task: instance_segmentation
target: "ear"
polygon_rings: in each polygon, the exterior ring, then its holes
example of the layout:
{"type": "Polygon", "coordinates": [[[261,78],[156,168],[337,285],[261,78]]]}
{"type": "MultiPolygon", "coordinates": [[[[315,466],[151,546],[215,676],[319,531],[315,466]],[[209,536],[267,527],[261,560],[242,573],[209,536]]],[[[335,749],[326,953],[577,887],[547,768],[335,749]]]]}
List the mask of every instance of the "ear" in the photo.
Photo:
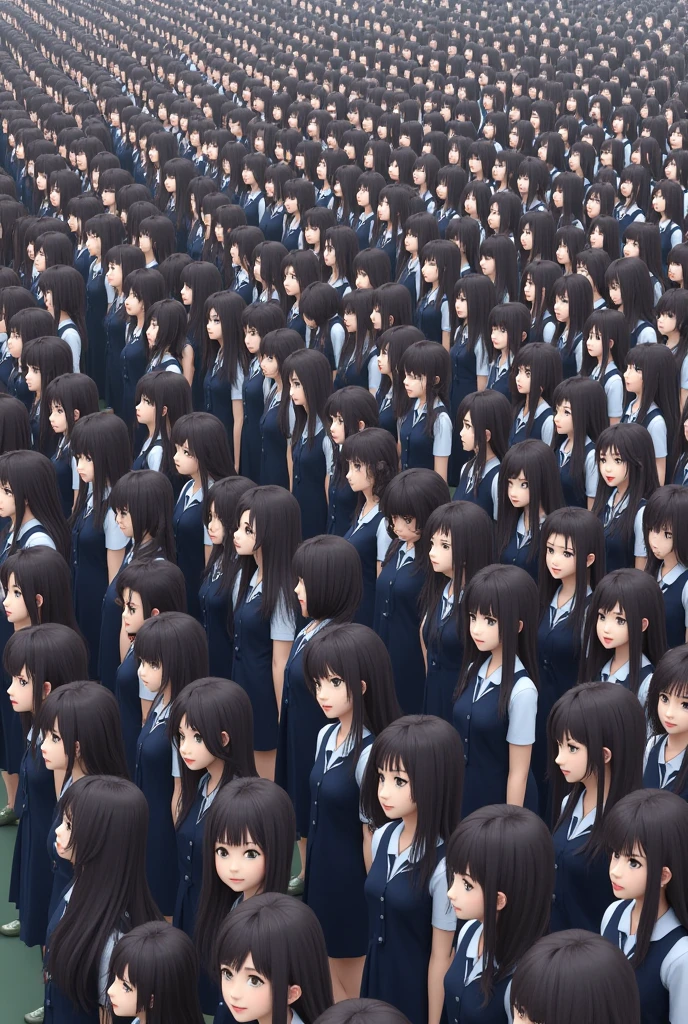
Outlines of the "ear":
{"type": "Polygon", "coordinates": [[[78,762],[81,758],[81,750],[79,741],[76,741],[75,746],[75,761],[78,762]]]}
{"type": "Polygon", "coordinates": [[[79,410],[74,408],[73,413],[73,419],[75,423],[79,420],[81,415],[79,410]]]}
{"type": "Polygon", "coordinates": [[[525,342],[527,338],[527,332],[522,332],[522,342],[525,342]]]}
{"type": "Polygon", "coordinates": [[[671,880],[673,876],[672,871],[667,866],[663,866],[661,871],[660,886],[665,887],[671,880]]]}
{"type": "Polygon", "coordinates": [[[613,349],[614,345],[614,340],[610,338],[609,341],[609,350],[613,349]]]}
{"type": "Polygon", "coordinates": [[[151,617],[155,617],[159,615],[161,611],[157,608],[153,608],[151,611],[151,617]]]}
{"type": "Polygon", "coordinates": [[[394,320],[393,316],[390,315],[389,318],[389,327],[395,326],[394,325],[394,320]]]}
{"type": "Polygon", "coordinates": [[[594,553],[589,553],[586,558],[586,567],[590,568],[595,561],[596,557],[594,553]]]}
{"type": "Polygon", "coordinates": [[[649,626],[649,621],[646,617],[641,620],[641,629],[643,632],[647,631],[647,630],[649,626]]]}
{"type": "Polygon", "coordinates": [[[361,693],[362,695],[366,693],[367,689],[367,684],[365,680],[361,680],[361,693]]]}
{"type": "Polygon", "coordinates": [[[604,746],[602,749],[603,754],[603,758],[605,765],[610,764],[612,760],[612,753],[610,749],[604,746]]]}
{"type": "Polygon", "coordinates": [[[36,607],[41,608],[44,602],[43,596],[40,594],[36,594],[35,597],[36,607]]]}
{"type": "Polygon", "coordinates": [[[359,432],[365,429],[366,428],[366,424],[363,420],[359,420],[358,423],[358,428],[359,432]]]}
{"type": "Polygon", "coordinates": [[[506,906],[508,901],[506,895],[502,892],[497,892],[497,898],[496,907],[497,911],[502,911],[506,906]]]}
{"type": "Polygon", "coordinates": [[[48,696],[52,690],[52,686],[50,682],[45,681],[42,688],[42,699],[45,700],[48,696]]]}
{"type": "Polygon", "coordinates": [[[489,444],[491,440],[491,432],[488,428],[487,430],[486,428],[485,433],[486,442],[489,444]]]}
{"type": "Polygon", "coordinates": [[[298,985],[292,985],[288,987],[287,996],[287,1001],[288,1005],[291,1005],[301,998],[302,992],[302,988],[298,985]]]}
{"type": "Polygon", "coordinates": [[[164,405],[162,409],[162,416],[163,418],[167,416],[168,412],[168,409],[166,405],[164,405]]]}
{"type": "Polygon", "coordinates": [[[518,632],[520,633],[523,629],[523,625],[524,625],[522,620],[519,620],[518,623],[518,632]]]}
{"type": "Polygon", "coordinates": [[[228,746],[230,742],[230,735],[225,731],[221,731],[221,742],[224,747],[228,746]]]}
{"type": "Polygon", "coordinates": [[[434,386],[439,385],[440,381],[440,377],[439,376],[435,376],[434,381],[434,386]]]}

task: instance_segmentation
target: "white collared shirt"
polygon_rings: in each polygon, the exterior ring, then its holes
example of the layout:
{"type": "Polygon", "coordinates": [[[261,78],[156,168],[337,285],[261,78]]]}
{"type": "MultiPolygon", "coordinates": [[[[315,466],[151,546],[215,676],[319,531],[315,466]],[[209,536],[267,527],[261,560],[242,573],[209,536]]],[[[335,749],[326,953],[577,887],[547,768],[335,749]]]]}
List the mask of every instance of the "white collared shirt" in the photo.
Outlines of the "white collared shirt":
{"type": "MultiPolygon", "coordinates": [[[[600,672],[600,680],[627,686],[630,668],[629,662],[624,663],[612,674],[611,669],[613,660],[613,656],[605,663],[600,672]]],[[[643,708],[646,703],[649,687],[652,677],[651,672],[647,677],[640,685],[638,693],[638,698],[643,708]]],[[[641,668],[645,668],[652,665],[644,653],[641,656],[641,668]]]]}
{"type": "MultiPolygon", "coordinates": [[[[431,877],[429,884],[429,891],[432,898],[432,927],[445,931],[454,932],[456,928],[456,917],[447,896],[446,861],[442,856],[431,877]]],[[[384,832],[391,829],[387,855],[387,875],[388,881],[406,869],[412,863],[411,859],[412,843],[403,852],[399,853],[399,841],[405,824],[401,821],[388,823],[375,831],[372,838],[372,855],[375,860],[384,832]]],[[[439,839],[436,845],[440,845],[439,839]]]]}
{"type": "MultiPolygon", "coordinates": [[[[376,531],[376,555],[377,561],[382,562],[385,558],[392,541],[387,530],[387,522],[384,516],[381,518],[376,531]]],[[[352,536],[363,526],[374,519],[379,511],[379,503],[376,503],[372,508],[365,516],[361,515],[358,517],[352,531],[352,536]]]]}
{"type": "MultiPolygon", "coordinates": [[[[610,495],[607,501],[604,514],[604,524],[606,528],[612,521],[624,512],[628,505],[629,499],[629,492],[627,492],[615,506],[614,501],[618,490],[615,488],[610,495]]],[[[645,545],[643,529],[644,510],[644,506],[641,506],[636,513],[634,524],[634,557],[647,557],[647,550],[645,545]]]]}
{"type": "MultiPolygon", "coordinates": [[[[481,922],[471,936],[466,949],[464,971],[464,982],[466,986],[481,978],[483,969],[483,954],[479,952],[480,941],[483,934],[483,925],[481,922]]],[[[507,1020],[511,1024],[513,1020],[510,995],[511,989],[511,980],[509,980],[504,996],[504,1008],[507,1020]]],[[[456,943],[457,949],[461,945],[465,932],[475,924],[475,919],[462,922],[456,943]]],[[[495,960],[495,969],[497,964],[495,960]]]]}
{"type": "Polygon", "coordinates": [[[654,736],[649,739],[645,749],[644,760],[644,771],[647,766],[650,753],[659,744],[658,759],[658,766],[661,788],[670,788],[679,772],[682,766],[686,750],[681,751],[668,761],[666,759],[666,751],[668,736],[654,736]]]}
{"type": "MultiPolygon", "coordinates": [[[[512,745],[525,746],[533,745],[535,739],[535,725],[537,714],[537,689],[534,683],[528,676],[524,676],[513,684],[509,700],[507,742],[512,745]]],[[[502,667],[487,675],[491,659],[491,655],[483,663],[478,671],[473,690],[473,703],[477,702],[493,689],[501,685],[502,677],[502,667]]],[[[516,656],[514,663],[514,674],[525,670],[522,661],[516,656]]]]}

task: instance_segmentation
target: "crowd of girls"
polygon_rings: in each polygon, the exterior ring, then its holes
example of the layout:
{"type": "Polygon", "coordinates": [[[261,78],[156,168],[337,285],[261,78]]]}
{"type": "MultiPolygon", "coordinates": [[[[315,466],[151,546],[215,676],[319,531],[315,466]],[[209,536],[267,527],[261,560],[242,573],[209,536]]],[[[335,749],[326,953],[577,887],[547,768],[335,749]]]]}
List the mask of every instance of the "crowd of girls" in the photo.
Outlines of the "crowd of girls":
{"type": "Polygon", "coordinates": [[[15,843],[8,888],[17,917],[0,925],[0,942],[23,943],[44,984],[44,1006],[26,1013],[27,1024],[198,1024],[210,1015],[219,1024],[683,1024],[688,1018],[688,251],[688,9],[607,4],[596,18],[577,0],[550,6],[441,3],[418,20],[414,4],[194,4],[189,12],[167,5],[75,0],[20,2],[0,8],[0,597],[0,764],[7,799],[0,820],[15,843]]]}

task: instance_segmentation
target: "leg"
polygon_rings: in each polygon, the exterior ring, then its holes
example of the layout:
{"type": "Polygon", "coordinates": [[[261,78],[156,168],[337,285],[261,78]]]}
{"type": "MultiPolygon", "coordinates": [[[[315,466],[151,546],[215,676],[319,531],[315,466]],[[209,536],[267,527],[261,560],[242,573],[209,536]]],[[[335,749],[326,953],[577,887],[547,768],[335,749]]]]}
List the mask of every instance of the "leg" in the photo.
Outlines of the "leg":
{"type": "Polygon", "coordinates": [[[5,785],[7,796],[7,806],[12,807],[13,809],[16,798],[19,778],[17,774],[10,774],[3,771],[2,774],[3,781],[5,785]]]}
{"type": "Polygon", "coordinates": [[[275,773],[276,749],[268,751],[254,751],[256,768],[260,777],[273,781],[275,773]]]}
{"type": "Polygon", "coordinates": [[[338,1002],[346,999],[358,998],[360,993],[365,957],[355,958],[328,958],[332,978],[334,999],[338,1002]]]}
{"type": "Polygon", "coordinates": [[[297,840],[297,845],[298,845],[301,864],[299,873],[299,877],[302,879],[305,877],[306,861],[307,837],[302,837],[297,840]]]}

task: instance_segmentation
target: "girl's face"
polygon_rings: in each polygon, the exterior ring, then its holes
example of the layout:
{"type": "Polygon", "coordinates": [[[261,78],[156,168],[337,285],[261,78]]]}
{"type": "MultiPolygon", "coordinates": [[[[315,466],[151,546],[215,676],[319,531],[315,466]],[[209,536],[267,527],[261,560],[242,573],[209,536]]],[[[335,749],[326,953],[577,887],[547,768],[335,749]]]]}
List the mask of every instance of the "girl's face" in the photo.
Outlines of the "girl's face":
{"type": "Polygon", "coordinates": [[[372,287],[368,274],[362,270],[358,270],[356,276],[355,283],[356,289],[363,290],[371,289],[372,287]]]}
{"type": "MultiPolygon", "coordinates": [[[[138,238],[138,246],[146,257],[150,257],[153,252],[152,242],[150,236],[142,232],[141,232],[138,238]]],[[[89,244],[90,242],[90,236],[89,238],[89,244]]],[[[90,251],[90,244],[89,249],[90,251]]]]}
{"type": "Polygon", "coordinates": [[[683,284],[683,270],[681,264],[672,262],[670,262],[668,266],[668,271],[667,276],[672,283],[682,286],[683,284]]]}
{"type": "Polygon", "coordinates": [[[573,785],[588,778],[588,748],[575,740],[568,732],[562,741],[558,741],[558,753],[555,760],[567,782],[573,785]]]}
{"type": "Polygon", "coordinates": [[[388,351],[386,348],[379,352],[377,358],[378,368],[381,374],[388,376],[391,376],[391,369],[388,355],[388,351]]]}
{"type": "Polygon", "coordinates": [[[499,647],[501,642],[500,638],[499,623],[493,615],[483,615],[480,611],[469,612],[469,628],[470,634],[476,646],[481,653],[491,653],[499,647]]]}
{"type": "Polygon", "coordinates": [[[604,249],[604,236],[598,225],[594,227],[589,236],[590,240],[590,247],[593,249],[604,249]]]}
{"type": "Polygon", "coordinates": [[[333,444],[342,445],[346,436],[344,422],[341,413],[338,412],[331,417],[330,434],[333,444]]]}
{"type": "Polygon", "coordinates": [[[299,283],[292,266],[288,266],[285,270],[284,279],[284,290],[288,297],[297,297],[300,293],[300,288],[299,283]]]}
{"type": "Polygon", "coordinates": [[[122,614],[122,622],[124,631],[128,637],[131,644],[144,622],[146,617],[144,613],[143,601],[140,594],[128,588],[124,593],[124,602],[122,614]]]}
{"type": "Polygon", "coordinates": [[[622,460],[618,452],[614,448],[600,453],[599,462],[599,470],[600,474],[608,485],[613,488],[617,488],[628,479],[628,464],[622,460]]]}
{"type": "Polygon", "coordinates": [[[138,1002],[137,989],[129,982],[128,968],[124,967],[123,978],[116,976],[114,981],[107,991],[115,1016],[135,1016],[140,1009],[138,1002]]]}
{"type": "Polygon", "coordinates": [[[287,196],[284,200],[284,208],[288,215],[292,216],[298,212],[298,202],[296,198],[292,196],[287,196]]]}
{"type": "MultiPolygon", "coordinates": [[[[250,1021],[272,1020],[273,1001],[272,988],[270,981],[255,970],[252,957],[250,954],[241,966],[237,967],[221,964],[221,982],[223,999],[235,1020],[243,1024],[250,1021]]],[[[288,990],[288,1002],[294,1002],[301,995],[301,989],[297,986],[291,986],[288,990]]]]}
{"type": "Polygon", "coordinates": [[[208,313],[207,330],[209,339],[216,342],[222,342],[222,326],[219,316],[214,308],[211,308],[208,313]]]}
{"type": "Polygon", "coordinates": [[[630,180],[625,180],[620,183],[619,190],[622,196],[626,199],[630,199],[632,195],[633,191],[633,182],[630,180]]]}
{"type": "Polygon", "coordinates": [[[16,512],[16,506],[13,491],[7,482],[3,482],[0,486],[0,517],[8,517],[14,519],[16,512]]]}
{"type": "Polygon", "coordinates": [[[155,664],[141,659],[139,663],[138,675],[141,682],[150,690],[156,694],[164,687],[163,678],[163,668],[162,664],[155,664]]]}
{"type": "MultiPolygon", "coordinates": [[[[31,625],[31,619],[27,609],[22,591],[17,582],[14,573],[11,573],[8,582],[8,590],[3,602],[7,621],[13,625],[16,630],[26,628],[31,625]]],[[[37,604],[41,605],[42,599],[36,594],[37,604]]]]}
{"type": "Polygon", "coordinates": [[[359,188],[356,197],[358,205],[363,209],[369,205],[370,205],[370,199],[369,190],[365,188],[359,188]]]}
{"type": "Polygon", "coordinates": [[[44,250],[41,247],[36,254],[34,262],[34,269],[39,273],[43,272],[46,268],[46,259],[44,250]]]}
{"type": "Polygon", "coordinates": [[[473,193],[469,193],[465,198],[464,203],[464,211],[468,216],[475,217],[477,214],[477,202],[473,193]]]}
{"type": "Polygon", "coordinates": [[[665,213],[666,207],[666,201],[663,195],[660,191],[656,191],[652,199],[652,205],[654,210],[661,215],[665,213]]]}
{"type": "Polygon", "coordinates": [[[323,258],[325,265],[332,270],[336,265],[336,252],[331,242],[326,242],[323,251],[323,258]]]}
{"type": "Polygon", "coordinates": [[[519,366],[516,374],[515,381],[518,392],[522,395],[529,395],[531,390],[531,367],[519,366]]]}
{"type": "Polygon", "coordinates": [[[176,450],[173,459],[177,471],[180,475],[191,477],[199,473],[199,466],[197,458],[193,455],[188,445],[188,441],[185,441],[183,445],[175,445],[176,450]]]}
{"type": "Polygon", "coordinates": [[[672,529],[667,525],[663,530],[652,530],[648,531],[648,542],[653,554],[658,560],[662,561],[670,555],[674,549],[672,529]]]}
{"type": "MultiPolygon", "coordinates": [[[[10,685],[7,690],[13,710],[17,713],[34,713],[33,686],[31,678],[24,665],[18,675],[13,677],[10,685]]],[[[50,684],[44,684],[44,696],[48,696],[45,690],[50,691],[50,684]]]]}
{"type": "Polygon", "coordinates": [[[518,509],[527,507],[530,501],[529,484],[522,470],[517,477],[508,479],[508,497],[513,507],[518,509]]]}
{"type": "MultiPolygon", "coordinates": [[[[199,732],[191,728],[185,716],[181,720],[177,737],[180,755],[189,769],[194,771],[207,770],[216,759],[206,746],[199,732]]],[[[221,733],[225,744],[229,743],[229,736],[225,733],[221,733]]]]}
{"type": "MultiPolygon", "coordinates": [[[[568,295],[565,293],[557,296],[554,301],[554,311],[557,321],[565,324],[569,322],[570,314],[570,308],[568,295]]],[[[568,251],[564,246],[567,255],[568,257],[568,251]]]]}
{"type": "Polygon", "coordinates": [[[139,402],[135,408],[136,417],[139,424],[151,428],[155,426],[156,413],[155,406],[152,400],[146,395],[142,395],[139,402]]]}
{"type": "Polygon", "coordinates": [[[155,345],[159,330],[158,320],[152,317],[146,331],[146,335],[148,343],[151,348],[155,345]]]}
{"type": "Polygon", "coordinates": [[[466,320],[468,313],[468,307],[466,297],[464,293],[461,291],[455,300],[455,309],[457,317],[460,321],[466,320]]]}
{"type": "Polygon", "coordinates": [[[592,219],[600,215],[601,211],[601,203],[599,197],[593,196],[586,200],[586,211],[589,218],[592,219]]]}
{"type": "Polygon", "coordinates": [[[439,269],[436,261],[428,259],[423,264],[421,273],[425,282],[432,286],[436,286],[439,281],[439,269]]]}
{"type": "Polygon", "coordinates": [[[41,388],[41,373],[39,368],[35,366],[28,366],[26,371],[25,378],[28,390],[36,394],[40,394],[41,388]]]}
{"type": "Polygon", "coordinates": [[[601,335],[597,328],[592,328],[586,340],[586,347],[588,354],[593,358],[600,360],[603,354],[603,343],[601,335]]]}
{"type": "Polygon", "coordinates": [[[46,767],[52,771],[65,771],[68,764],[68,760],[64,745],[59,729],[59,723],[56,719],[53,724],[52,729],[48,731],[44,738],[40,748],[46,767]]]}
{"type": "Polygon", "coordinates": [[[609,284],[609,294],[611,302],[618,308],[622,308],[622,295],[618,280],[609,284]]]}
{"type": "Polygon", "coordinates": [[[461,920],[474,920],[483,921],[485,912],[483,888],[467,873],[463,874],[454,873],[452,884],[447,893],[457,918],[461,920]]]}
{"type": "Polygon", "coordinates": [[[86,246],[88,251],[91,256],[100,259],[102,244],[100,237],[92,234],[87,234],[86,246]]]}
{"type": "Polygon", "coordinates": [[[496,263],[494,258],[486,255],[482,255],[479,260],[480,264],[480,268],[483,275],[488,276],[493,281],[495,280],[496,272],[496,263]]]}
{"type": "Polygon", "coordinates": [[[460,433],[461,440],[464,451],[473,452],[476,450],[475,432],[470,415],[467,411],[463,418],[460,433]]]}
{"type": "MultiPolygon", "coordinates": [[[[605,649],[610,651],[629,643],[629,632],[627,619],[624,611],[618,603],[610,610],[599,609],[596,626],[597,635],[600,642],[605,649]]],[[[643,619],[644,625],[647,629],[647,620],[643,619]]]]}
{"type": "Polygon", "coordinates": [[[251,515],[250,510],[246,510],[242,515],[240,519],[239,524],[233,536],[233,541],[236,552],[240,556],[246,556],[253,555],[256,549],[255,542],[255,524],[251,524],[251,515]]]}
{"type": "Polygon", "coordinates": [[[520,243],[522,248],[527,252],[532,251],[533,245],[533,238],[530,226],[527,225],[523,230],[520,237],[520,243]]]}
{"type": "Polygon", "coordinates": [[[677,320],[676,315],[667,312],[663,312],[658,315],[657,322],[658,329],[661,334],[667,336],[677,330],[677,320]]]}
{"type": "Polygon", "coordinates": [[[379,220],[385,223],[389,222],[391,216],[389,203],[387,199],[383,198],[379,203],[377,212],[379,220]]]}
{"type": "Polygon", "coordinates": [[[422,399],[426,395],[427,389],[427,377],[423,375],[412,374],[407,372],[404,378],[404,386],[407,393],[408,397],[414,400],[422,399]]]}
{"type": "Polygon", "coordinates": [[[626,387],[628,391],[636,395],[640,395],[642,391],[642,373],[637,369],[633,363],[629,363],[623,375],[626,387]]]}
{"type": "Polygon", "coordinates": [[[263,372],[264,376],[272,380],[276,379],[279,374],[279,365],[277,360],[274,356],[262,355],[260,358],[261,371],[263,372]]]}
{"type": "Polygon", "coordinates": [[[142,316],[145,310],[142,300],[131,291],[125,299],[124,304],[126,315],[133,317],[138,317],[142,316]]]}
{"type": "Polygon", "coordinates": [[[444,533],[438,532],[432,535],[429,555],[429,559],[435,572],[444,574],[449,577],[453,577],[452,541],[450,535],[444,533]]]}
{"type": "Polygon", "coordinates": [[[211,542],[215,545],[223,545],[225,538],[225,529],[222,521],[217,514],[214,503],[211,503],[208,524],[208,532],[211,542]]]}
{"type": "Polygon", "coordinates": [[[640,253],[640,248],[639,244],[636,240],[626,239],[623,248],[623,253],[624,257],[639,257],[640,253]]]}
{"type": "Polygon", "coordinates": [[[354,493],[359,493],[370,487],[374,482],[374,478],[369,473],[368,466],[360,462],[350,461],[348,464],[348,469],[346,474],[346,478],[351,488],[354,493]]]}
{"type": "Polygon", "coordinates": [[[187,306],[191,306],[193,301],[193,292],[191,287],[186,284],[182,284],[180,291],[181,298],[183,304],[187,306]]]}
{"type": "MultiPolygon", "coordinates": [[[[647,883],[647,860],[641,847],[636,843],[630,856],[614,852],[610,858],[609,876],[616,899],[623,900],[643,899],[646,893],[647,883]]],[[[663,867],[662,874],[662,882],[665,883],[664,874],[668,869],[663,867]]]]}
{"type": "Polygon", "coordinates": [[[309,224],[304,229],[304,239],[309,246],[320,246],[320,229],[309,224]]]}
{"type": "Polygon", "coordinates": [[[672,736],[688,734],[688,694],[669,693],[662,691],[659,696],[657,710],[659,720],[666,732],[672,736]]]}
{"type": "Polygon", "coordinates": [[[118,525],[121,530],[126,537],[130,538],[134,538],[134,529],[132,517],[130,511],[126,508],[122,509],[117,509],[115,513],[115,518],[118,525]]]}
{"type": "Polygon", "coordinates": [[[553,578],[561,582],[575,575],[576,567],[576,555],[570,538],[557,534],[550,534],[546,544],[546,565],[553,578]]]}
{"type": "Polygon", "coordinates": [[[51,411],[49,417],[49,422],[53,430],[57,434],[65,434],[68,429],[68,424],[66,415],[64,409],[59,403],[53,402],[51,407],[51,411]]]}
{"type": "Polygon", "coordinates": [[[416,811],[416,804],[412,797],[410,780],[400,761],[397,769],[393,770],[389,764],[378,768],[378,798],[381,806],[387,817],[391,819],[400,819],[413,815],[416,811]]]}
{"type": "Polygon", "coordinates": [[[107,280],[110,286],[119,292],[121,292],[123,279],[122,276],[122,268],[119,264],[109,263],[106,275],[107,280]]]}
{"type": "Polygon", "coordinates": [[[248,326],[245,331],[244,340],[247,350],[252,356],[256,356],[259,352],[261,338],[254,326],[248,326]]]}
{"type": "Polygon", "coordinates": [[[320,678],[315,683],[316,699],[321,709],[328,719],[340,719],[344,716],[351,713],[353,709],[353,700],[347,689],[345,681],[337,675],[331,673],[325,678],[320,678]]]}
{"type": "Polygon", "coordinates": [[[307,412],[307,406],[304,389],[302,384],[295,374],[292,374],[289,382],[290,388],[289,392],[291,400],[295,406],[305,408],[307,412]]]}
{"type": "Polygon", "coordinates": [[[404,543],[408,543],[415,544],[420,538],[421,532],[417,527],[417,521],[415,517],[406,515],[391,515],[390,520],[395,535],[404,543]]]}
{"type": "MultiPolygon", "coordinates": [[[[76,851],[74,847],[70,846],[72,825],[70,820],[64,815],[61,823],[56,830],[56,851],[61,858],[73,863],[76,855],[76,851]]],[[[51,766],[53,771],[57,769],[51,766]]]]}

